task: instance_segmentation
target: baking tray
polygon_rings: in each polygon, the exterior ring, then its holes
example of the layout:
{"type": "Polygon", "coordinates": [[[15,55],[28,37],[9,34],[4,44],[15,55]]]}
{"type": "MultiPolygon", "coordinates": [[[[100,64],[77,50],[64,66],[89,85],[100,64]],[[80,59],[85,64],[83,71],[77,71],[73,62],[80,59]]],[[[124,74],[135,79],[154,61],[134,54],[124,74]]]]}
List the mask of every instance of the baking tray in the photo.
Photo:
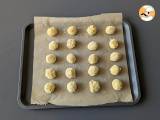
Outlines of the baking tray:
{"type": "MultiPolygon", "coordinates": [[[[22,35],[23,38],[21,46],[21,60],[19,74],[18,95],[17,99],[20,106],[21,107],[25,109],[38,109],[57,108],[78,107],[82,107],[80,106],[60,106],[51,104],[43,105],[32,105],[30,102],[32,86],[32,81],[33,63],[34,37],[34,24],[28,24],[23,28],[22,35]]],[[[129,105],[133,105],[137,103],[140,99],[141,95],[139,81],[137,68],[136,63],[134,48],[133,42],[133,38],[130,24],[126,21],[124,21],[123,24],[124,38],[126,50],[128,66],[130,82],[131,90],[133,98],[133,102],[123,102],[109,103],[101,105],[96,105],[97,106],[112,106],[129,105]]],[[[95,105],[94,105],[92,106],[81,106],[84,107],[95,107],[95,105]]]]}

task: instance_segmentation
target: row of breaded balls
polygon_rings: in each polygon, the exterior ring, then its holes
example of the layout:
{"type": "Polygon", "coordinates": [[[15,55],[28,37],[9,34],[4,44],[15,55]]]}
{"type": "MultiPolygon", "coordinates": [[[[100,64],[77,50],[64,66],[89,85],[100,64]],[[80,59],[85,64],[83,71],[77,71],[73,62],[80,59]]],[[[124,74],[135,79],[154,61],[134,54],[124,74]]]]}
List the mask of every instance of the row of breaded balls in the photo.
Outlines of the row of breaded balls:
{"type": "MultiPolygon", "coordinates": [[[[90,80],[89,83],[89,88],[91,93],[95,93],[99,91],[100,89],[100,85],[99,81],[94,80],[90,80]]],[[[70,79],[76,78],[76,72],[74,68],[67,68],[65,72],[66,77],[70,79]]],[[[56,85],[53,83],[49,82],[45,84],[44,89],[46,93],[53,93],[55,89],[56,85]]],[[[49,79],[54,79],[56,76],[56,72],[54,69],[50,68],[49,68],[45,70],[45,76],[49,79]]],[[[67,88],[68,92],[72,93],[76,92],[77,88],[77,85],[75,81],[69,81],[71,82],[67,83],[67,88]]],[[[112,82],[112,86],[114,90],[121,90],[123,85],[122,81],[117,79],[114,79],[112,82]]],[[[99,69],[97,66],[93,65],[91,65],[88,70],[88,75],[92,76],[96,76],[98,73],[99,69]]],[[[118,52],[113,52],[112,54],[111,52],[110,59],[112,61],[119,61],[122,57],[122,55],[118,52]]],[[[117,75],[120,73],[121,69],[122,68],[116,65],[113,65],[110,69],[110,73],[113,75],[117,75]]],[[[96,64],[98,61],[98,56],[95,54],[91,54],[88,58],[89,65],[90,64],[96,64]]],[[[54,54],[50,54],[46,56],[46,62],[50,64],[52,64],[56,62],[56,57],[54,54]]],[[[73,64],[76,62],[76,57],[74,54],[70,53],[66,56],[66,58],[67,62],[73,64]]],[[[76,40],[74,39],[68,39],[67,41],[67,45],[66,45],[69,49],[73,49],[76,45],[76,40]]],[[[91,41],[88,45],[87,48],[92,51],[96,50],[98,49],[98,45],[95,41],[91,41]]],[[[47,31],[48,36],[52,37],[56,35],[57,35],[58,32],[56,28],[54,27],[50,28],[47,31]]],[[[114,49],[118,48],[118,41],[115,39],[111,39],[109,43],[110,48],[114,49]]],[[[93,25],[92,25],[87,28],[88,35],[95,35],[96,33],[96,27],[93,25]]],[[[76,27],[74,26],[70,26],[67,30],[68,34],[72,35],[76,35],[77,31],[76,27]]],[[[116,27],[114,26],[107,26],[106,29],[106,33],[110,34],[114,34],[116,30],[116,27]]],[[[56,50],[58,47],[58,43],[54,41],[53,41],[49,43],[49,49],[52,50],[56,50]]]]}
{"type": "MultiPolygon", "coordinates": [[[[88,35],[92,36],[96,35],[97,31],[97,27],[95,25],[91,25],[87,27],[86,31],[88,34],[88,35]]],[[[50,27],[47,31],[48,36],[53,37],[57,35],[58,35],[59,31],[56,27],[50,27]]],[[[72,36],[73,36],[78,34],[78,30],[76,26],[69,26],[67,29],[67,33],[72,36]]],[[[116,29],[116,27],[114,26],[108,25],[110,26],[106,26],[105,31],[106,34],[110,35],[114,33],[115,33],[116,29]]]]}

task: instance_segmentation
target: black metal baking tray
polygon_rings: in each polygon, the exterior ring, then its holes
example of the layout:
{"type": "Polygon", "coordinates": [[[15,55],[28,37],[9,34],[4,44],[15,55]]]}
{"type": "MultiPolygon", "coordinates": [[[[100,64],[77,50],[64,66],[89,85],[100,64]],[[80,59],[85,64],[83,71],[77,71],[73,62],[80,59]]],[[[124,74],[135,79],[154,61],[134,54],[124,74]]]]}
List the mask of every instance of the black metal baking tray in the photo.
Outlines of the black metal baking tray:
{"type": "MultiPolygon", "coordinates": [[[[73,107],[75,106],[59,106],[51,104],[43,105],[32,105],[30,102],[31,93],[32,83],[32,78],[33,60],[34,41],[34,25],[32,24],[28,24],[30,25],[25,26],[22,32],[23,32],[22,37],[23,37],[21,49],[21,60],[19,74],[18,95],[17,99],[20,106],[25,109],[37,109],[56,108],[60,108],[73,107]]],[[[124,37],[125,41],[125,45],[127,53],[127,58],[129,73],[131,88],[131,90],[133,98],[133,102],[127,102],[109,103],[101,105],[97,105],[100,106],[112,106],[129,105],[133,105],[137,103],[140,99],[141,95],[139,81],[137,68],[136,63],[134,48],[133,42],[133,38],[130,24],[129,23],[125,21],[126,22],[123,22],[124,37]]],[[[86,106],[89,107],[93,107],[91,106],[86,106]]]]}

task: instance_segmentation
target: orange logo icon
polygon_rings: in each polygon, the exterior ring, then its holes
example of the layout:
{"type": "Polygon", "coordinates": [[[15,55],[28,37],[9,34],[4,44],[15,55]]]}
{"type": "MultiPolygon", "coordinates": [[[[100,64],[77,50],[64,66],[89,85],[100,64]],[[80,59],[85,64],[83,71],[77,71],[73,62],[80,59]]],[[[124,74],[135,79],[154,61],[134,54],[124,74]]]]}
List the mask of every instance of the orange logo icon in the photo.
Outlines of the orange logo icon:
{"type": "Polygon", "coordinates": [[[146,5],[142,6],[139,10],[139,16],[141,19],[141,20],[145,21],[149,21],[153,20],[153,17],[154,19],[156,12],[155,14],[155,9],[150,5],[146,5]]]}

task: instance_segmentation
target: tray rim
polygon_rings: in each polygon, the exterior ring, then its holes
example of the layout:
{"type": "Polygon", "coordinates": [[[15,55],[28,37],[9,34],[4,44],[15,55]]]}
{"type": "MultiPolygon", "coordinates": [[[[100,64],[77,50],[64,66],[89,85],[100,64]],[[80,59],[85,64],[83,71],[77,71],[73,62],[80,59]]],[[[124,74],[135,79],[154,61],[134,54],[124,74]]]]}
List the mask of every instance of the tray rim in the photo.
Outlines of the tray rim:
{"type": "MultiPolygon", "coordinates": [[[[133,102],[121,102],[111,103],[107,103],[99,105],[82,106],[67,106],[63,105],[63,106],[54,105],[50,104],[49,106],[43,105],[38,105],[30,104],[28,105],[24,103],[21,97],[22,91],[22,84],[23,78],[22,80],[23,72],[23,63],[24,59],[22,58],[24,58],[25,40],[25,35],[27,28],[31,27],[35,24],[31,23],[25,24],[22,29],[22,37],[21,46],[20,59],[19,76],[18,88],[17,101],[19,106],[24,109],[49,109],[53,108],[51,109],[64,108],[81,108],[98,107],[104,107],[121,106],[131,106],[136,104],[140,101],[141,97],[141,95],[139,79],[137,67],[136,58],[135,54],[133,38],[132,31],[130,23],[127,20],[123,20],[123,30],[125,26],[124,24],[126,24],[129,29],[129,33],[131,44],[132,53],[135,71],[136,71],[136,78],[138,94],[138,98],[134,100],[134,98],[133,97],[133,102]]],[[[131,89],[133,89],[132,87],[131,85],[131,89]]],[[[126,47],[126,42],[125,45],[126,47]]],[[[133,96],[133,91],[132,94],[133,96]]],[[[127,64],[129,64],[128,62],[127,64]]],[[[130,82],[132,82],[131,80],[130,82]]],[[[128,55],[127,56],[128,58],[128,55]]]]}

